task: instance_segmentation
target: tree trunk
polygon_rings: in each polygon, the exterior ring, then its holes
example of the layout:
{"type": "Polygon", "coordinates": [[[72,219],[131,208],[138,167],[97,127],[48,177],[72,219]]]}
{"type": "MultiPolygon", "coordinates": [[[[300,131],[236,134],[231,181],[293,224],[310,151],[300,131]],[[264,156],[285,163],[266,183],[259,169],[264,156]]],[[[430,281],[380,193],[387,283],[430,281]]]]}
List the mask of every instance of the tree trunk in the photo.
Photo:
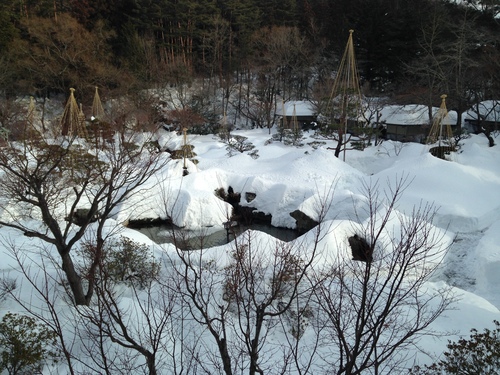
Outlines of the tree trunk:
{"type": "Polygon", "coordinates": [[[490,131],[485,129],[484,131],[483,129],[483,135],[484,133],[488,140],[489,147],[493,147],[495,144],[493,137],[492,138],[491,133],[490,131]]]}
{"type": "Polygon", "coordinates": [[[66,276],[69,283],[69,286],[72,292],[74,299],[75,305],[88,305],[89,303],[85,295],[82,284],[81,277],[75,269],[74,264],[71,257],[69,253],[65,254],[61,254],[62,262],[62,269],[66,276]]]}
{"type": "Polygon", "coordinates": [[[261,329],[264,322],[264,318],[265,306],[259,306],[256,312],[255,333],[254,337],[251,341],[250,364],[249,375],[261,374],[262,375],[263,373],[258,364],[259,352],[259,345],[261,329]]]}
{"type": "Polygon", "coordinates": [[[149,354],[151,355],[146,355],[146,360],[148,368],[149,373],[147,374],[152,375],[157,375],[157,373],[155,363],[155,355],[152,353],[149,354]]]}
{"type": "Polygon", "coordinates": [[[226,339],[222,338],[223,339],[218,339],[216,338],[217,343],[223,364],[224,372],[227,375],[232,375],[231,360],[227,347],[227,343],[226,339]]]}
{"type": "Polygon", "coordinates": [[[343,130],[340,126],[339,128],[338,135],[338,141],[337,145],[335,149],[335,154],[334,152],[335,157],[339,158],[340,153],[342,148],[343,143],[343,139],[344,133],[343,135],[343,130]]]}

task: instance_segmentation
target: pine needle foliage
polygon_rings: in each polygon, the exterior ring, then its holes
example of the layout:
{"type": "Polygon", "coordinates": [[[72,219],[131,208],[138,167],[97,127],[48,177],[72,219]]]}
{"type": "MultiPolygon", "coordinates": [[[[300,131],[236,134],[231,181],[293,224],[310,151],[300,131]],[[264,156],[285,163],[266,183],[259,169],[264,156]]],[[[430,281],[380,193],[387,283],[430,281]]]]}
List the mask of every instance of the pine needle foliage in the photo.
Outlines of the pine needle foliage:
{"type": "Polygon", "coordinates": [[[56,347],[57,340],[55,332],[50,330],[30,316],[8,313],[2,319],[0,323],[0,372],[5,371],[10,375],[31,374],[38,374],[42,371],[44,364],[48,362],[57,363],[60,355],[59,351],[56,347]]]}

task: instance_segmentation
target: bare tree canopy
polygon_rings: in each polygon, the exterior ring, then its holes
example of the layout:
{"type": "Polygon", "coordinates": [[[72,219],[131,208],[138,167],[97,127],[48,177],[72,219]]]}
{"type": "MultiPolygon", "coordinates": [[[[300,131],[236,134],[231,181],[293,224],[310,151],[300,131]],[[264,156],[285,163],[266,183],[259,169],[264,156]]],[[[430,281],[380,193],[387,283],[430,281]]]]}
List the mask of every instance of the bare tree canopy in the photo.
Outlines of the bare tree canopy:
{"type": "MultiPolygon", "coordinates": [[[[75,303],[80,305],[89,303],[93,293],[95,267],[91,269],[85,284],[73,263],[71,252],[77,242],[88,232],[89,226],[92,222],[97,222],[96,237],[97,248],[101,249],[104,242],[102,230],[106,221],[113,213],[114,209],[132,195],[140,191],[152,176],[162,168],[168,160],[163,154],[152,152],[145,141],[139,144],[135,143],[135,131],[117,133],[109,142],[99,138],[85,139],[69,137],[48,138],[47,134],[37,133],[35,138],[30,131],[24,139],[8,142],[0,151],[0,171],[2,175],[0,189],[2,215],[0,219],[1,225],[17,229],[26,236],[38,238],[47,243],[54,246],[60,256],[61,266],[66,275],[75,303]],[[38,221],[44,224],[39,227],[38,221]]],[[[100,254],[97,250],[95,264],[98,265],[100,254]]]]}

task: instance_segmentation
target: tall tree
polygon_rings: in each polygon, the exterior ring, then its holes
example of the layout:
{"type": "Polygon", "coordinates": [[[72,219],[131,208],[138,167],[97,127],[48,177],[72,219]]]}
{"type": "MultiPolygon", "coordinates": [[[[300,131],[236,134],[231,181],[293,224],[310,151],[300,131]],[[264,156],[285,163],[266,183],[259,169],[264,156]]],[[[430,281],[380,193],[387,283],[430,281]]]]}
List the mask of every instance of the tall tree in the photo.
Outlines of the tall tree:
{"type": "Polygon", "coordinates": [[[13,84],[22,92],[31,92],[38,90],[46,94],[51,91],[64,92],[71,86],[81,89],[94,87],[95,85],[116,87],[125,82],[126,74],[119,74],[113,65],[108,42],[112,35],[100,22],[92,32],[88,31],[69,15],[63,13],[58,16],[58,20],[37,17],[27,18],[22,21],[22,37],[14,41],[9,51],[9,61],[10,67],[21,79],[13,84]]]}
{"type": "Polygon", "coordinates": [[[438,96],[444,93],[448,95],[448,107],[458,112],[457,125],[460,126],[462,122],[461,114],[477,102],[487,99],[494,99],[498,92],[498,72],[496,68],[499,54],[498,41],[498,26],[493,22],[488,23],[484,22],[484,15],[466,6],[449,4],[436,4],[433,8],[427,23],[423,24],[419,41],[419,58],[408,65],[408,78],[411,85],[419,84],[422,90],[408,89],[415,93],[421,93],[424,101],[429,107],[438,101],[438,96]]]}
{"type": "Polygon", "coordinates": [[[259,26],[259,21],[263,15],[259,13],[259,10],[253,0],[236,0],[222,1],[218,0],[218,4],[222,17],[229,21],[230,27],[230,40],[234,40],[234,45],[230,45],[229,58],[229,68],[232,72],[237,67],[243,64],[243,61],[248,55],[251,50],[250,44],[252,34],[259,26]]]}
{"type": "Polygon", "coordinates": [[[265,17],[261,19],[260,26],[262,27],[266,26],[270,27],[275,26],[296,26],[299,20],[298,3],[296,0],[286,0],[282,1],[276,0],[256,0],[256,4],[261,15],[265,15],[265,17]]]}
{"type": "Polygon", "coordinates": [[[297,27],[282,27],[261,28],[253,35],[253,47],[255,52],[253,58],[255,69],[261,71],[265,77],[273,82],[276,90],[284,100],[297,99],[301,99],[308,96],[308,88],[307,83],[311,77],[310,67],[313,62],[313,55],[312,48],[305,36],[301,34],[297,27]]]}
{"type": "Polygon", "coordinates": [[[8,45],[12,39],[17,35],[17,31],[14,24],[18,21],[19,16],[15,13],[13,7],[8,3],[4,1],[0,1],[0,54],[4,55],[8,45]]]}

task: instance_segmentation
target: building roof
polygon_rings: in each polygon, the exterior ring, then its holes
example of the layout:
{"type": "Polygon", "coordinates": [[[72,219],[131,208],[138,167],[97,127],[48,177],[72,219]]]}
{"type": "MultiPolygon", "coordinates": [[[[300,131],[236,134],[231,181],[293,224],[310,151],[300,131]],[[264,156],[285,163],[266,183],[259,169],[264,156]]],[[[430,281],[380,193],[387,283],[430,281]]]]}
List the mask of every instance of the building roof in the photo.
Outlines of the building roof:
{"type": "MultiPolygon", "coordinates": [[[[387,124],[402,125],[416,125],[420,126],[429,124],[428,111],[428,107],[424,105],[413,104],[411,105],[390,105],[383,107],[380,113],[381,115],[380,120],[387,124]]],[[[455,125],[457,120],[457,115],[456,111],[448,111],[448,116],[444,119],[444,124],[455,125]]],[[[438,107],[432,107],[433,116],[436,115],[439,109],[438,107]]]]}
{"type": "Polygon", "coordinates": [[[483,101],[474,106],[464,113],[463,116],[464,121],[471,120],[477,120],[479,115],[480,119],[493,122],[500,122],[500,100],[486,100],[488,101],[483,101]]]}
{"type": "MultiPolygon", "coordinates": [[[[295,115],[300,117],[301,116],[314,116],[316,115],[314,107],[312,103],[308,101],[288,101],[284,103],[285,111],[285,116],[293,116],[294,108],[295,106],[295,115]]],[[[283,115],[283,104],[278,103],[276,111],[276,115],[281,116],[283,115]]]]}

